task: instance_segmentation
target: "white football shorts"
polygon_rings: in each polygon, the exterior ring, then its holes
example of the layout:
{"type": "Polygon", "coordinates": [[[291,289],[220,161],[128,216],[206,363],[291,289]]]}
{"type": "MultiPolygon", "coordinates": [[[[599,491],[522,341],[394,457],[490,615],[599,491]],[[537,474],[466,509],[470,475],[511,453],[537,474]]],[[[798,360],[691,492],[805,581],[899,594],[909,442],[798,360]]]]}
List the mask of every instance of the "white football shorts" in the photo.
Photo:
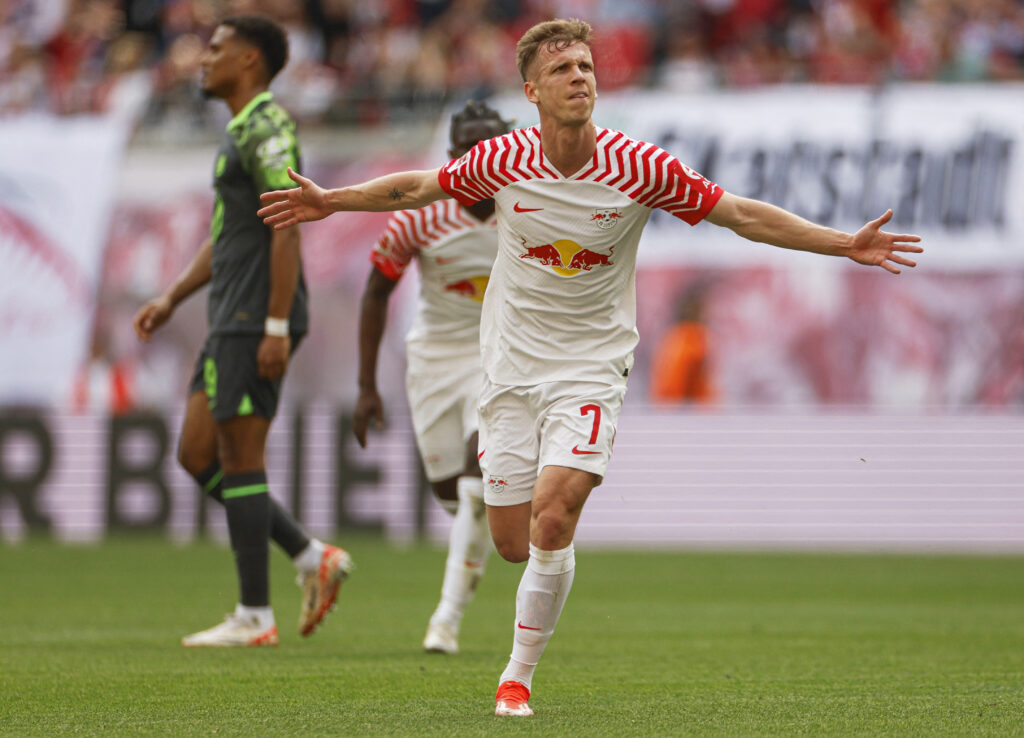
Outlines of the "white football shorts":
{"type": "Polygon", "coordinates": [[[432,362],[429,370],[409,371],[406,376],[406,387],[416,440],[428,481],[435,482],[459,475],[465,470],[467,452],[465,443],[478,428],[478,402],[483,377],[479,353],[465,357],[459,357],[441,362],[432,362]]]}
{"type": "Polygon", "coordinates": [[[579,469],[604,477],[610,459],[619,415],[627,386],[588,382],[556,381],[525,387],[495,385],[485,378],[480,399],[480,460],[485,482],[485,503],[494,506],[508,506],[530,501],[537,477],[544,466],[553,465],[579,469]]]}

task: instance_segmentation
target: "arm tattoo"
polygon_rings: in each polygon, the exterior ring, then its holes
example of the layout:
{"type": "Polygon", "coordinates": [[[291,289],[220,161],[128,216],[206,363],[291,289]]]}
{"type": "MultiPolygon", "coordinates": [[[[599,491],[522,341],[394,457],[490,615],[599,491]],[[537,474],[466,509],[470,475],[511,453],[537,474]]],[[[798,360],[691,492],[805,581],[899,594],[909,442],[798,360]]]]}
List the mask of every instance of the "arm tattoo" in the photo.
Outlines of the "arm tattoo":
{"type": "Polygon", "coordinates": [[[405,197],[405,193],[400,191],[394,186],[388,194],[391,199],[397,201],[402,199],[405,197]]]}

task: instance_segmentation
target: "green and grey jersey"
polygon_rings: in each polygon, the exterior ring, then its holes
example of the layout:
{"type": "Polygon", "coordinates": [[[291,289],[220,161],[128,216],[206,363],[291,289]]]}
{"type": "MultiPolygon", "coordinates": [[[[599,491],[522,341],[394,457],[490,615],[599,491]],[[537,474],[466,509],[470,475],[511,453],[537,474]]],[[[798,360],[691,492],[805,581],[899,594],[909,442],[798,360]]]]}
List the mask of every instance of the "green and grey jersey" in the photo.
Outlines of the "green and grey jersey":
{"type": "MultiPolygon", "coordinates": [[[[295,186],[287,173],[288,166],[298,170],[300,154],[294,124],[287,112],[275,103],[269,91],[256,96],[230,122],[216,160],[214,174],[215,202],[210,235],[213,246],[212,267],[208,305],[209,331],[211,335],[238,334],[263,334],[270,289],[270,246],[272,230],[255,214],[261,206],[259,197],[263,192],[295,186]]],[[[294,335],[304,334],[308,327],[307,294],[301,268],[289,318],[290,330],[294,335]]]]}

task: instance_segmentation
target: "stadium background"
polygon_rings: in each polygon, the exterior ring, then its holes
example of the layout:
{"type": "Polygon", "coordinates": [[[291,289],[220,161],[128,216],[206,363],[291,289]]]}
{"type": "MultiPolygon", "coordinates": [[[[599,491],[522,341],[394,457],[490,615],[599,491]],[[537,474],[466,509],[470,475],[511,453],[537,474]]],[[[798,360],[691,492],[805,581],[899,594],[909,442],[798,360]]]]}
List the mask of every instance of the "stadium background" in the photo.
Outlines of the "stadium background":
{"type": "MultiPolygon", "coordinates": [[[[213,153],[228,112],[197,96],[198,55],[218,16],[255,9],[276,16],[289,27],[293,59],[273,89],[300,121],[306,171],[320,181],[340,184],[403,168],[433,167],[443,161],[448,114],[469,98],[484,98],[524,126],[535,122],[519,91],[511,56],[518,33],[539,18],[576,14],[594,23],[600,89],[596,122],[661,144],[729,190],[765,199],[845,229],[894,206],[897,228],[926,238],[921,266],[900,277],[774,250],[655,216],[642,242],[638,286],[641,341],[611,471],[585,512],[578,537],[582,545],[1024,550],[1024,421],[1024,160],[1024,8],[1012,0],[767,0],[499,2],[265,2],[72,0],[66,4],[12,0],[0,6],[0,130],[5,144],[0,176],[0,539],[21,540],[34,528],[61,540],[99,540],[118,529],[154,529],[188,541],[203,532],[225,537],[219,510],[201,510],[194,486],[173,463],[184,383],[204,334],[205,303],[200,294],[188,302],[150,346],[138,345],[129,329],[132,313],[179,272],[207,233],[213,153]],[[656,402],[651,387],[661,339],[694,303],[705,332],[713,396],[705,402],[656,402]]],[[[317,534],[332,535],[360,528],[383,531],[391,540],[444,539],[447,519],[424,494],[402,392],[402,331],[415,305],[416,282],[408,278],[397,293],[381,362],[381,386],[389,389],[389,427],[360,452],[345,424],[355,393],[355,329],[368,252],[388,216],[350,213],[304,228],[304,259],[312,296],[313,330],[292,367],[269,458],[272,488],[317,534]]]]}

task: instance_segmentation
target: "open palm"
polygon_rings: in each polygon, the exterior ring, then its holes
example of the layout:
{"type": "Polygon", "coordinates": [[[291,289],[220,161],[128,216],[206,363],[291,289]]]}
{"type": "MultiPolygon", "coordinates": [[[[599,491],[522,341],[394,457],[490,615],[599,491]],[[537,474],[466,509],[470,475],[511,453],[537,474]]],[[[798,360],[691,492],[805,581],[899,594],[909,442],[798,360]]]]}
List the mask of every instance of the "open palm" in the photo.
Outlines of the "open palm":
{"type": "Polygon", "coordinates": [[[894,274],[900,274],[899,265],[907,267],[916,267],[916,262],[896,252],[923,253],[923,248],[915,244],[921,240],[919,236],[907,234],[892,234],[880,230],[892,218],[893,212],[890,208],[880,217],[864,225],[853,237],[849,258],[864,265],[879,266],[894,274]]]}
{"type": "Polygon", "coordinates": [[[291,189],[271,191],[261,195],[261,201],[265,204],[256,214],[267,224],[278,230],[300,223],[323,219],[331,213],[326,201],[326,191],[310,179],[306,178],[289,168],[287,173],[299,186],[291,189]]]}

